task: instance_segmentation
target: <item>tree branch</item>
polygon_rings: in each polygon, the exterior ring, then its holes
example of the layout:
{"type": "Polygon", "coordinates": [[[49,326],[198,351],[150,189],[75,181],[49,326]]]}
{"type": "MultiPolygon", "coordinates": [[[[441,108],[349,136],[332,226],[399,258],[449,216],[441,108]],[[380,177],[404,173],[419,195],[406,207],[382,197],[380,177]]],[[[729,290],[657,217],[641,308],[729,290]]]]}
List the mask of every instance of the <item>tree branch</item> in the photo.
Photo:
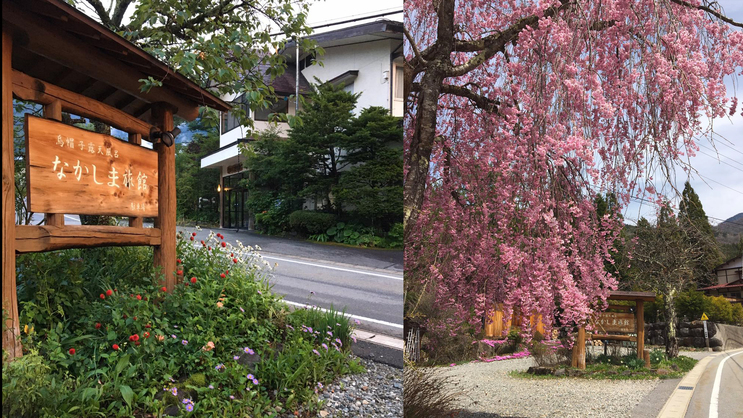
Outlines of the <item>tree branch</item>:
{"type": "Polygon", "coordinates": [[[670,1],[681,6],[694,9],[701,10],[731,25],[743,28],[743,23],[739,23],[728,17],[718,12],[713,10],[709,7],[704,5],[694,5],[687,2],[683,0],[672,0],[670,1]]]}
{"type": "Polygon", "coordinates": [[[101,23],[105,26],[111,29],[111,20],[105,8],[102,3],[98,0],[86,0],[95,10],[101,20],[101,23]]]}
{"type": "MultiPolygon", "coordinates": [[[[489,112],[497,112],[500,101],[491,99],[476,93],[462,86],[444,84],[441,88],[441,94],[447,94],[462,97],[470,100],[479,108],[489,112]]],[[[419,83],[413,83],[412,86],[411,91],[420,91],[421,87],[419,83]]]]}

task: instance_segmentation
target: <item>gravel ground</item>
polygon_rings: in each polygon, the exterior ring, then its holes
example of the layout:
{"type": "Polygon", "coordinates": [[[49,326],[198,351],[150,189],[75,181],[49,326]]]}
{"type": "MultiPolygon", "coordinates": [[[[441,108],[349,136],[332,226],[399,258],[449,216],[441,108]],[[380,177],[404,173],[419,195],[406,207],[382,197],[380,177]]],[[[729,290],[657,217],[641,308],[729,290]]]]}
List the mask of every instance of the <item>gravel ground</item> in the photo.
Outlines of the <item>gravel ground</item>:
{"type": "Polygon", "coordinates": [[[402,417],[403,410],[402,399],[402,370],[380,363],[369,360],[359,359],[367,371],[366,373],[344,376],[332,384],[326,386],[320,395],[320,399],[326,402],[318,417],[365,417],[372,418],[395,417],[402,417]]]}
{"type": "Polygon", "coordinates": [[[630,417],[633,409],[642,399],[658,385],[658,380],[637,380],[627,381],[589,380],[573,378],[551,380],[513,378],[508,375],[508,371],[517,370],[524,371],[535,364],[531,358],[486,363],[478,362],[448,368],[443,372],[450,380],[451,389],[458,397],[458,405],[464,412],[458,416],[467,418],[482,417],[522,417],[531,418],[552,417],[569,418],[576,417],[609,418],[630,417]]]}

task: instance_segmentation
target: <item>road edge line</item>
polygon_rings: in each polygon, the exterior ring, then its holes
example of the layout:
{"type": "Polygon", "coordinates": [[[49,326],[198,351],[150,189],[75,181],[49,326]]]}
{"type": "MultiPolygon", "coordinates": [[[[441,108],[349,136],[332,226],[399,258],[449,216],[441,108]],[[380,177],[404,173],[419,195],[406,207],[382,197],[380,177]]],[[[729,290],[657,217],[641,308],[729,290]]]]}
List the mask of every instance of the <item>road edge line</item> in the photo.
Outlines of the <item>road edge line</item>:
{"type": "Polygon", "coordinates": [[[257,253],[263,256],[269,256],[267,258],[273,256],[290,259],[294,258],[297,261],[322,263],[334,266],[365,270],[372,273],[376,273],[392,275],[403,275],[405,271],[398,270],[386,269],[367,266],[355,264],[345,263],[329,260],[322,260],[305,257],[265,251],[263,250],[256,250],[257,253]]]}
{"type": "Polygon", "coordinates": [[[722,353],[716,353],[703,358],[699,360],[695,367],[684,376],[674,390],[657,416],[657,418],[681,418],[685,417],[687,409],[693,395],[695,388],[708,364],[722,353]],[[692,387],[692,390],[680,389],[681,386],[692,387]]]}
{"type": "Polygon", "coordinates": [[[718,418],[719,403],[719,399],[720,383],[723,370],[723,366],[726,361],[736,355],[740,354],[743,350],[742,348],[738,350],[734,350],[729,353],[725,352],[722,353],[728,355],[718,364],[716,372],[710,399],[710,404],[708,416],[710,418],[718,418]]]}

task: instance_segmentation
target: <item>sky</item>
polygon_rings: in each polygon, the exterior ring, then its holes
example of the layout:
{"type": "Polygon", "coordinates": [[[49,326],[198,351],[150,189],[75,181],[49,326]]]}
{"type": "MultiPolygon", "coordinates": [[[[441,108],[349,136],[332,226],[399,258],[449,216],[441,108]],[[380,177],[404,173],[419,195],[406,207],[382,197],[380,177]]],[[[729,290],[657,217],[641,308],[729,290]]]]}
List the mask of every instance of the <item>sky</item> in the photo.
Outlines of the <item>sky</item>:
{"type": "MultiPolygon", "coordinates": [[[[690,165],[699,172],[688,179],[691,185],[699,196],[705,211],[713,225],[731,217],[743,211],[743,118],[740,107],[735,115],[729,118],[713,120],[713,127],[716,133],[713,137],[714,148],[707,137],[699,140],[700,150],[695,157],[690,158],[690,165]]],[[[645,203],[634,202],[626,208],[624,215],[627,223],[634,223],[639,217],[643,216],[650,220],[655,218],[656,207],[645,203]]],[[[743,0],[718,0],[726,15],[738,22],[743,22],[743,0]]],[[[729,77],[726,81],[728,97],[739,96],[739,104],[743,99],[743,76],[739,75],[734,79],[729,77]]],[[[677,169],[676,186],[679,191],[683,190],[687,175],[682,171],[677,169]]],[[[674,202],[678,205],[678,197],[674,202]]]]}

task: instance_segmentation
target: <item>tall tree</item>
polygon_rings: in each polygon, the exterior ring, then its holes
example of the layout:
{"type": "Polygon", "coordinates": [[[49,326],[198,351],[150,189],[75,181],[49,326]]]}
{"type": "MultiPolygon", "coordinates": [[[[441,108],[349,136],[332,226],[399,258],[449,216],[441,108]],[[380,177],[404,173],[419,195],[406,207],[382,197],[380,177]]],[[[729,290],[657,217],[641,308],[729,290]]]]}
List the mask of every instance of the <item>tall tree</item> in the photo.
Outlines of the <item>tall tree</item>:
{"type": "Polygon", "coordinates": [[[703,131],[698,115],[723,116],[738,109],[725,95],[724,78],[736,74],[743,65],[743,35],[730,27],[741,26],[701,0],[518,0],[506,2],[413,0],[405,2],[408,105],[406,125],[404,203],[406,243],[406,278],[436,282],[437,303],[475,321],[496,303],[549,317],[559,307],[566,322],[584,322],[618,284],[602,269],[622,222],[596,216],[593,197],[596,191],[614,191],[623,206],[637,191],[637,176],[653,169],[670,170],[688,150],[695,149],[694,138],[703,131]]]}
{"type": "Polygon", "coordinates": [[[678,353],[676,299],[684,291],[693,286],[695,266],[704,255],[703,250],[692,243],[699,238],[700,233],[696,228],[680,223],[668,206],[663,206],[660,211],[654,227],[644,218],[639,221],[637,227],[637,243],[634,249],[634,261],[636,274],[634,278],[635,286],[643,290],[652,290],[663,296],[667,332],[666,353],[669,357],[676,357],[678,353]]]}
{"type": "Polygon", "coordinates": [[[692,244],[702,249],[703,255],[699,261],[694,267],[694,276],[695,280],[700,287],[711,285],[715,277],[713,269],[721,263],[723,256],[715,238],[714,233],[698,196],[688,181],[685,184],[681,201],[679,205],[679,222],[686,228],[695,228],[698,232],[692,236],[694,240],[692,244]]]}
{"type": "MultiPolygon", "coordinates": [[[[305,37],[312,31],[306,24],[309,2],[305,0],[203,0],[195,1],[163,0],[111,0],[108,8],[99,0],[70,0],[78,9],[88,10],[92,8],[101,23],[165,62],[203,87],[214,89],[220,94],[243,93],[252,109],[266,108],[275,97],[274,91],[266,82],[266,76],[275,77],[283,74],[287,65],[283,56],[275,53],[286,45],[287,40],[298,37],[303,51],[314,51],[314,43],[305,37]],[[283,32],[285,36],[273,36],[276,31],[283,32]],[[127,22],[124,18],[130,14],[132,18],[127,22]]],[[[252,126],[252,122],[240,106],[236,106],[233,113],[240,118],[242,125],[252,126]]],[[[152,78],[144,81],[143,89],[161,85],[160,81],[152,78]]],[[[205,116],[209,122],[216,122],[216,112],[209,110],[205,116]]]]}

